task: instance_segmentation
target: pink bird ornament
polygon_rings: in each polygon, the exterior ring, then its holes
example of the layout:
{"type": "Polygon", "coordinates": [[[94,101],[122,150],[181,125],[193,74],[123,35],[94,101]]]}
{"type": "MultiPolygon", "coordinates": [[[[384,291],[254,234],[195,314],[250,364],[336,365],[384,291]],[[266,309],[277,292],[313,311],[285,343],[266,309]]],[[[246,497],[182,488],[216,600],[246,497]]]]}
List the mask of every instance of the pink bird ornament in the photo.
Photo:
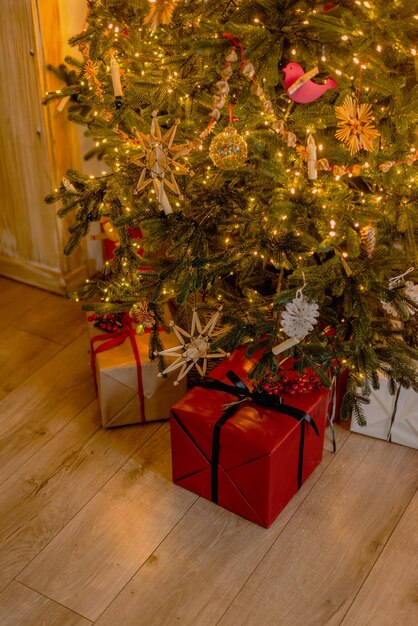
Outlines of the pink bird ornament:
{"type": "Polygon", "coordinates": [[[284,85],[289,98],[298,103],[309,103],[314,101],[321,97],[327,90],[338,87],[338,83],[330,76],[323,85],[313,82],[312,77],[318,74],[318,68],[314,68],[306,73],[298,63],[289,62],[283,70],[285,76],[284,81],[284,85]]]}

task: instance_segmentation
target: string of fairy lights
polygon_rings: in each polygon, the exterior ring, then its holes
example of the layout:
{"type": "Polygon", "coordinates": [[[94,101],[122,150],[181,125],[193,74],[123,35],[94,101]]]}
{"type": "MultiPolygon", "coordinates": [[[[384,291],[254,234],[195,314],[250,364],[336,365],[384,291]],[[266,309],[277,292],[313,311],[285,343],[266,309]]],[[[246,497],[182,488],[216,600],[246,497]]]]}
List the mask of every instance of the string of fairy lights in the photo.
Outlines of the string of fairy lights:
{"type": "MultiPolygon", "coordinates": [[[[308,180],[316,181],[318,170],[331,173],[337,183],[344,177],[351,178],[359,175],[364,171],[370,170],[371,166],[367,159],[361,164],[348,165],[339,163],[332,165],[326,158],[326,144],[323,140],[317,144],[315,138],[317,134],[314,122],[306,129],[306,140],[302,141],[286,125],[287,107],[281,109],[282,116],[276,114],[273,104],[266,95],[261,84],[257,82],[253,65],[246,59],[242,44],[237,39],[229,48],[226,54],[226,68],[231,69],[239,59],[236,50],[241,51],[241,64],[238,71],[241,75],[251,81],[254,93],[260,101],[261,115],[265,117],[265,124],[282,137],[287,148],[294,149],[307,163],[308,180]]],[[[204,150],[204,140],[211,134],[221,117],[221,111],[227,103],[226,93],[220,92],[228,85],[228,75],[221,73],[221,87],[217,82],[217,105],[211,110],[208,124],[188,146],[189,150],[204,150]]],[[[111,54],[106,70],[111,79],[116,108],[123,107],[124,88],[121,78],[121,68],[124,64],[123,55],[118,55],[115,48],[111,54]]],[[[402,160],[382,162],[377,168],[384,174],[394,167],[396,173],[401,174],[400,166],[413,166],[418,158],[418,153],[415,145],[411,145],[408,153],[402,160]]],[[[365,76],[368,70],[368,64],[361,59],[361,55],[353,52],[351,62],[358,75],[358,92],[362,81],[361,89],[368,94],[369,90],[365,76]]],[[[114,148],[115,154],[122,153],[125,159],[129,160],[132,151],[135,147],[135,140],[115,129],[123,143],[123,149],[114,148]]],[[[351,73],[344,68],[330,67],[325,49],[320,59],[337,77],[343,77],[354,84],[356,73],[351,73]]],[[[149,49],[158,43],[157,29],[150,25],[142,29],[148,36],[143,44],[149,49]]],[[[109,23],[106,29],[117,45],[122,32],[126,34],[126,26],[109,23]]],[[[167,78],[167,94],[175,93],[176,83],[180,78],[176,71],[171,71],[167,78]]],[[[338,225],[331,209],[329,237],[334,240],[337,236],[338,225]]],[[[357,6],[368,12],[369,17],[373,17],[373,3],[354,0],[357,6]]],[[[359,30],[349,35],[341,35],[341,42],[348,45],[357,36],[361,37],[364,33],[359,30]]],[[[288,191],[294,197],[297,193],[297,180],[303,173],[298,169],[294,169],[295,181],[288,191]]],[[[337,250],[347,274],[351,271],[346,262],[348,253],[337,250]]],[[[374,199],[375,204],[381,203],[384,196],[384,189],[379,187],[374,199]]],[[[160,64],[164,62],[164,53],[160,50],[154,50],[154,56],[160,64]]],[[[314,185],[310,190],[312,194],[320,196],[322,192],[320,185],[314,185]]],[[[412,48],[402,51],[414,58],[417,56],[417,49],[412,48]]],[[[151,189],[149,202],[154,202],[158,194],[155,189],[151,189]]],[[[259,17],[254,17],[253,22],[261,28],[266,28],[259,17]]],[[[381,42],[375,44],[376,52],[380,54],[385,50],[381,42]]],[[[211,166],[208,166],[203,185],[210,179],[211,166]]],[[[302,25],[309,25],[309,18],[302,15],[301,20],[302,25]]],[[[290,52],[293,58],[298,56],[298,48],[292,48],[290,52]]],[[[115,160],[115,172],[120,170],[121,164],[120,160],[115,160]]],[[[182,103],[189,98],[189,94],[184,94],[178,99],[182,103]]],[[[282,150],[278,150],[276,157],[280,161],[284,155],[282,150]]],[[[97,84],[88,86],[90,91],[101,87],[97,84]]],[[[360,203],[366,203],[364,194],[360,193],[360,203]]],[[[181,208],[181,198],[174,203],[177,208],[181,208]]],[[[134,54],[137,59],[144,55],[139,51],[134,54]]],[[[141,73],[145,75],[148,58],[141,73]]],[[[124,67],[124,72],[130,73],[130,67],[124,67]]],[[[415,182],[415,178],[411,177],[409,187],[415,182]]],[[[132,207],[126,206],[125,210],[128,214],[132,207]]],[[[284,222],[288,216],[282,214],[281,218],[284,222]]],[[[304,14],[301,9],[296,9],[296,13],[304,14]]],[[[155,4],[155,0],[148,0],[151,5],[155,4]]],[[[215,32],[214,37],[219,39],[219,34],[215,32]]],[[[100,111],[95,111],[93,115],[98,116],[100,111]]],[[[327,209],[328,205],[324,203],[322,208],[327,209]]],[[[315,254],[312,249],[307,255],[315,254]]],[[[84,30],[87,31],[87,18],[84,30]]],[[[356,229],[361,225],[354,223],[356,229]]],[[[418,21],[418,14],[413,17],[418,21]]],[[[379,112],[384,113],[384,106],[379,112]]],[[[60,101],[61,108],[64,99],[60,101]]],[[[225,244],[229,243],[226,237],[225,244]]]]}
{"type": "MultiPolygon", "coordinates": [[[[256,87],[255,92],[260,99],[264,110],[261,114],[268,116],[265,124],[270,126],[287,140],[288,146],[297,149],[303,148],[305,142],[299,141],[293,133],[286,131],[284,119],[276,116],[260,85],[256,83],[254,76],[254,69],[251,63],[246,62],[244,67],[239,70],[252,81],[256,87]]],[[[320,169],[332,171],[337,180],[346,175],[358,175],[362,168],[368,169],[369,165],[367,161],[362,165],[349,166],[338,164],[333,166],[326,162],[326,159],[321,159],[318,164],[320,169]]],[[[111,76],[115,98],[117,99],[117,106],[121,106],[121,100],[123,93],[120,77],[120,69],[117,57],[112,53],[107,71],[111,76]]],[[[387,172],[392,167],[405,164],[411,166],[418,157],[416,146],[412,145],[410,149],[410,154],[400,161],[396,162],[389,161],[380,165],[379,169],[383,172],[387,172]]],[[[121,32],[128,33],[126,28],[110,23],[106,26],[117,44],[121,32]]],[[[199,135],[199,139],[204,139],[212,130],[219,118],[215,119],[211,116],[209,124],[199,135]]],[[[353,65],[359,67],[362,72],[367,70],[367,64],[360,60],[358,54],[354,52],[352,59],[353,65]]],[[[354,82],[355,76],[351,75],[339,68],[329,66],[336,76],[342,76],[354,82]]],[[[373,6],[370,2],[362,2],[356,0],[355,4],[359,7],[367,10],[372,16],[373,6]]],[[[148,46],[155,44],[156,33],[154,29],[148,29],[150,41],[145,42],[148,46]]],[[[258,17],[254,17],[253,22],[261,28],[266,28],[258,17]]],[[[359,30],[350,34],[351,38],[364,35],[363,31],[359,30]]],[[[176,71],[168,76],[168,81],[174,81],[178,76],[176,71]]],[[[341,36],[341,41],[345,43],[350,42],[350,37],[346,34],[341,36]]],[[[154,55],[159,59],[163,59],[164,55],[161,51],[154,51],[154,55]]],[[[414,58],[418,53],[414,47],[407,51],[414,58]]],[[[202,148],[202,141],[194,140],[194,147],[202,148]]],[[[376,46],[376,51],[382,53],[383,47],[379,42],[376,46]]],[[[317,149],[322,153],[325,149],[324,144],[320,143],[317,149]]],[[[308,137],[315,129],[307,127],[306,132],[308,137]]],[[[301,20],[302,25],[309,25],[309,18],[301,20]]],[[[291,48],[291,55],[296,56],[298,52],[296,48],[291,48]]],[[[172,93],[175,89],[171,86],[167,88],[167,93],[172,93]]],[[[326,63],[327,57],[322,53],[321,61],[326,63]]],[[[152,6],[157,0],[147,0],[152,6]]],[[[303,9],[296,9],[296,13],[304,13],[303,9]]],[[[87,16],[84,31],[87,31],[88,14],[87,16]]],[[[180,100],[190,97],[186,93],[180,100]]],[[[134,57],[139,57],[141,52],[137,52],[134,57]]],[[[368,93],[369,87],[365,86],[364,90],[368,93]]],[[[131,69],[127,68],[123,70],[129,73],[131,69]]],[[[213,37],[218,38],[219,36],[216,32],[213,37]]],[[[312,14],[318,13],[314,8],[312,14]]],[[[414,15],[414,19],[418,19],[418,15],[414,15]]],[[[287,112],[284,107],[281,112],[287,112]]],[[[59,94],[60,90],[55,91],[59,94]]]]}

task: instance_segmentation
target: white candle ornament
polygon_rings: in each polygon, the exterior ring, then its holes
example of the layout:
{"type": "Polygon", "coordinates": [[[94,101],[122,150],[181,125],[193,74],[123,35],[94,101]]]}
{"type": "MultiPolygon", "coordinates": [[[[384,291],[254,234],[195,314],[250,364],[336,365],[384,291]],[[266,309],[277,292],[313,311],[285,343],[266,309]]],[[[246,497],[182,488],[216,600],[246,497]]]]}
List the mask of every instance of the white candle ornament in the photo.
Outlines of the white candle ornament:
{"type": "Polygon", "coordinates": [[[311,133],[309,134],[307,142],[307,147],[308,179],[311,180],[317,180],[317,153],[315,140],[311,133]]]}
{"type": "Polygon", "coordinates": [[[122,97],[123,93],[120,79],[119,66],[115,58],[112,55],[110,62],[110,68],[113,87],[115,97],[122,97]]]}
{"type": "Polygon", "coordinates": [[[60,99],[57,106],[55,110],[55,115],[59,115],[65,108],[69,101],[70,101],[71,97],[72,96],[68,95],[60,99]]]}
{"type": "Polygon", "coordinates": [[[288,339],[272,348],[273,355],[277,355],[293,347],[299,343],[299,338],[298,340],[296,337],[292,337],[288,339]]]}

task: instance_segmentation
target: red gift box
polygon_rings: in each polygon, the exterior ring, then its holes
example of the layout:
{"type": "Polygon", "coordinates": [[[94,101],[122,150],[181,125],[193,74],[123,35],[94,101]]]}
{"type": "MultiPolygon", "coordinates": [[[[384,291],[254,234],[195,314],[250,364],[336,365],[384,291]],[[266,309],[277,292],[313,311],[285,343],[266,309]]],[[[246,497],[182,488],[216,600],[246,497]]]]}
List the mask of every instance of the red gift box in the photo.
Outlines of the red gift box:
{"type": "Polygon", "coordinates": [[[247,386],[251,386],[248,374],[254,362],[245,358],[246,347],[237,350],[214,369],[204,383],[205,387],[195,387],[171,408],[171,429],[173,482],[208,499],[264,527],[268,528],[322,459],[324,437],[330,394],[327,389],[317,389],[300,396],[283,396],[283,404],[280,398],[256,391],[250,392],[247,386]]]}
{"type": "MultiPolygon", "coordinates": [[[[111,261],[114,257],[114,253],[115,249],[120,242],[116,239],[112,239],[106,236],[103,240],[103,245],[104,259],[107,261],[111,261]]],[[[133,228],[129,227],[128,232],[131,239],[142,240],[142,232],[140,228],[133,228]]],[[[111,222],[106,221],[101,224],[101,228],[102,232],[106,234],[105,226],[111,222]]],[[[143,248],[139,248],[137,254],[142,257],[143,252],[143,248]]]]}

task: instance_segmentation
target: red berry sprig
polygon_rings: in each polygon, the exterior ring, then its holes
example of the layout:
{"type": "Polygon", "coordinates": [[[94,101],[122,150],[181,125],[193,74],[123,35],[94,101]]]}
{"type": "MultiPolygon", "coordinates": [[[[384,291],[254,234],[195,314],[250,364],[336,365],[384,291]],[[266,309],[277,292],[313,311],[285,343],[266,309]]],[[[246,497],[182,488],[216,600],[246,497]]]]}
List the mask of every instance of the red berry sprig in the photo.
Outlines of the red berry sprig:
{"type": "Polygon", "coordinates": [[[270,374],[261,385],[262,390],[268,394],[278,396],[282,394],[294,396],[295,395],[309,393],[315,389],[322,388],[322,384],[317,376],[311,373],[306,373],[302,374],[297,374],[294,376],[282,375],[278,378],[274,377],[270,374]]]}
{"type": "Polygon", "coordinates": [[[93,323],[94,326],[104,332],[111,333],[118,332],[122,327],[122,320],[123,314],[118,314],[114,315],[108,314],[101,314],[94,313],[88,316],[88,321],[93,323]]]}

